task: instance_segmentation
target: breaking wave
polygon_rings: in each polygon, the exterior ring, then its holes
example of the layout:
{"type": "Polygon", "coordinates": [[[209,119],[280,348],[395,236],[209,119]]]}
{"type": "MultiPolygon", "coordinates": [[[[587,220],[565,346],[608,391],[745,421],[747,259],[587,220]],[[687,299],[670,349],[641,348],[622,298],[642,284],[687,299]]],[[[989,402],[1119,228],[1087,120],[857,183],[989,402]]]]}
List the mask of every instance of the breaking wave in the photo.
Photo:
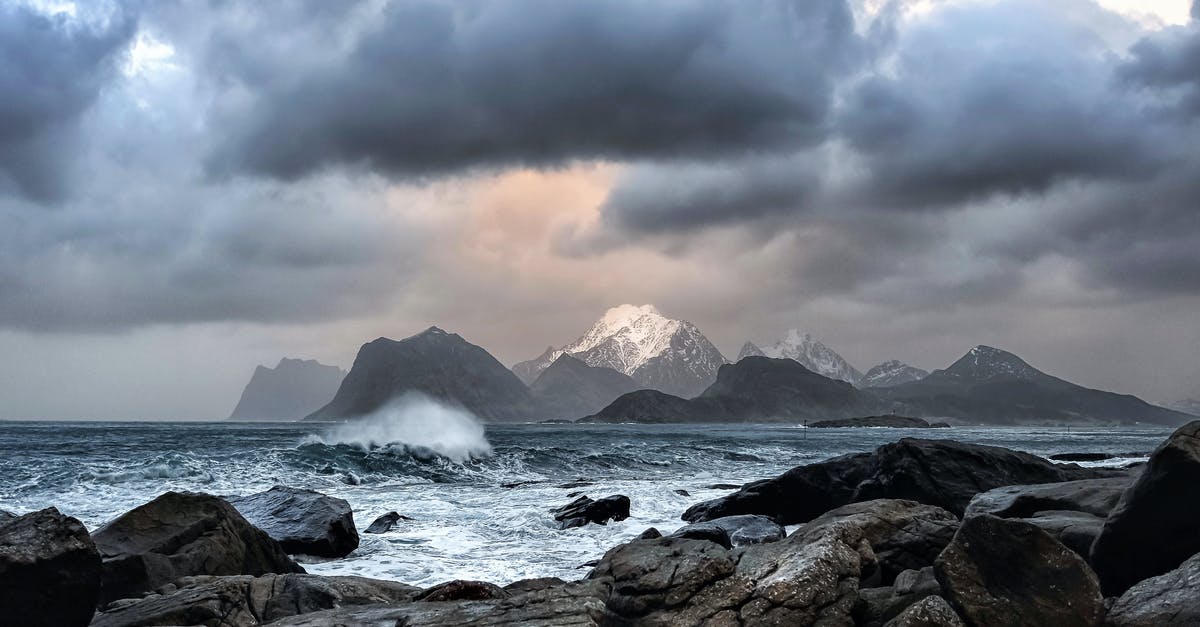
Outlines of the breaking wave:
{"type": "Polygon", "coordinates": [[[332,428],[320,436],[310,436],[310,442],[331,445],[351,445],[366,451],[382,448],[401,447],[416,458],[440,456],[456,462],[485,458],[492,454],[492,448],[486,437],[484,427],[474,415],[464,409],[449,406],[418,394],[408,394],[359,419],[332,428]]]}

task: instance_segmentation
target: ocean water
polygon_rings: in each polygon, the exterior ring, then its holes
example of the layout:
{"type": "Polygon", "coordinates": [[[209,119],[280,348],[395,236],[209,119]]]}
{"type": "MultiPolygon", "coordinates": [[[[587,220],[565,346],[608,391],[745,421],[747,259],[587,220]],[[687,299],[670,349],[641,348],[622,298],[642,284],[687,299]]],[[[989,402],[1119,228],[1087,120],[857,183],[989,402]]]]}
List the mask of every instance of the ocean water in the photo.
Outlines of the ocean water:
{"type": "Polygon", "coordinates": [[[192,423],[102,423],[0,422],[0,508],[20,513],[54,505],[93,528],[167,490],[193,490],[222,495],[247,494],[281,484],[314,489],[349,500],[361,531],[378,515],[394,510],[415,519],[384,535],[363,534],[360,549],[338,561],[300,558],[311,573],[355,574],[425,585],[456,578],[479,579],[502,583],[538,576],[580,577],[587,571],[577,567],[653,525],[666,533],[684,524],[677,517],[691,504],[727,493],[713,484],[734,484],[774,476],[794,466],[875,447],[907,436],[945,438],[1004,446],[1042,455],[1072,451],[1151,452],[1170,432],[1162,428],[1096,429],[963,427],[934,430],[866,429],[805,429],[787,426],[488,425],[486,429],[450,410],[413,407],[363,425],[192,423]],[[557,530],[548,509],[567,503],[576,490],[597,498],[620,492],[632,498],[632,517],[609,525],[557,530]]]}

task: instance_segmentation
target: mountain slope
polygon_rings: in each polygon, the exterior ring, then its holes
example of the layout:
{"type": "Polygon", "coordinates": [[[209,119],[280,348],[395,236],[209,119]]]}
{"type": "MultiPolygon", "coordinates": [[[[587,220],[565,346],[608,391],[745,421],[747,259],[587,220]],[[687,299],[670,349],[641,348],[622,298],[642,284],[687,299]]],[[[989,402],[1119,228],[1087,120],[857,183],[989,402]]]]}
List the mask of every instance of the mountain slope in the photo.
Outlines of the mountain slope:
{"type": "Polygon", "coordinates": [[[341,420],[359,417],[377,410],[393,399],[409,391],[421,392],[432,398],[464,407],[485,421],[523,421],[539,419],[541,415],[529,390],[514,374],[483,349],[468,342],[458,335],[433,327],[401,341],[379,338],[362,346],[351,369],[332,400],[323,408],[307,416],[304,420],[341,420]]]}
{"type": "Polygon", "coordinates": [[[548,346],[542,354],[532,360],[517,363],[512,367],[512,371],[527,385],[532,385],[541,373],[552,364],[563,353],[552,346],[548,346]]]}
{"type": "Polygon", "coordinates": [[[558,358],[536,378],[530,387],[532,394],[548,416],[559,419],[574,419],[598,412],[617,398],[639,388],[638,384],[631,378],[624,374],[608,368],[590,366],[578,359],[566,354],[560,354],[558,358]]]}
{"type": "Polygon", "coordinates": [[[788,422],[861,416],[882,410],[885,403],[858,390],[848,383],[822,376],[809,370],[794,360],[751,356],[720,368],[715,382],[695,399],[687,400],[665,394],[640,391],[624,395],[596,414],[582,420],[589,422],[788,422]]]}
{"type": "Polygon", "coordinates": [[[571,355],[591,366],[610,368],[633,378],[639,385],[676,395],[689,397],[699,393],[715,379],[717,369],[727,361],[697,327],[686,321],[667,318],[652,306],[621,305],[610,309],[580,338],[557,351],[545,353],[538,358],[514,365],[513,370],[524,377],[541,372],[563,353],[571,355]]]}
{"type": "Polygon", "coordinates": [[[245,421],[293,421],[298,420],[325,404],[333,397],[346,373],[338,367],[324,365],[314,360],[306,360],[283,358],[275,368],[257,366],[229,419],[245,421]]]}
{"type": "Polygon", "coordinates": [[[748,341],[739,353],[738,361],[747,356],[759,356],[792,359],[814,372],[830,378],[839,379],[856,385],[863,375],[846,361],[843,357],[807,333],[792,329],[783,338],[771,345],[760,347],[748,341]]]}
{"type": "Polygon", "coordinates": [[[902,404],[904,412],[929,417],[953,417],[977,423],[1006,424],[1035,423],[1129,424],[1137,422],[1177,426],[1193,418],[1189,415],[1149,404],[1134,396],[1086,388],[1043,373],[1013,354],[996,348],[981,345],[974,348],[946,369],[935,371],[922,380],[871,391],[884,398],[902,404]]]}
{"type": "Polygon", "coordinates": [[[861,388],[878,387],[890,387],[922,379],[929,375],[927,371],[908,365],[896,360],[889,360],[875,366],[868,370],[858,382],[857,386],[861,388]]]}

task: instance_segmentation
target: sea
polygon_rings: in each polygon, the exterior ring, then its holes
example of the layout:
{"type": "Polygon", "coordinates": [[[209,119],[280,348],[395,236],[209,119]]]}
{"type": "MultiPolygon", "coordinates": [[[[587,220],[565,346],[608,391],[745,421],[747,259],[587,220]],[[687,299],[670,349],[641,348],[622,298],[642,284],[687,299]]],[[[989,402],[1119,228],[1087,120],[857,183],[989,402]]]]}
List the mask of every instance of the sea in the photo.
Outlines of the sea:
{"type": "Polygon", "coordinates": [[[479,579],[503,584],[524,578],[554,576],[572,580],[587,574],[584,565],[651,526],[668,533],[684,524],[678,516],[692,504],[729,493],[728,486],[775,476],[790,468],[847,453],[867,451],[905,437],[943,438],[1002,446],[1044,456],[1067,452],[1110,452],[1124,455],[1101,464],[1118,465],[1142,459],[1170,434],[1166,428],[961,427],[913,430],[884,428],[807,429],[799,425],[603,425],[549,424],[481,425],[464,413],[441,406],[409,406],[362,423],[0,422],[0,509],[21,513],[54,506],[93,529],[170,489],[233,495],[255,493],[277,484],[314,489],[349,501],[360,533],[378,516],[393,510],[412,518],[387,534],[361,534],[361,547],[343,559],[298,558],[310,573],[378,577],[423,586],[453,579],[479,579]],[[576,492],[597,498],[621,493],[631,498],[631,516],[627,520],[559,531],[548,510],[566,504],[576,492]]]}

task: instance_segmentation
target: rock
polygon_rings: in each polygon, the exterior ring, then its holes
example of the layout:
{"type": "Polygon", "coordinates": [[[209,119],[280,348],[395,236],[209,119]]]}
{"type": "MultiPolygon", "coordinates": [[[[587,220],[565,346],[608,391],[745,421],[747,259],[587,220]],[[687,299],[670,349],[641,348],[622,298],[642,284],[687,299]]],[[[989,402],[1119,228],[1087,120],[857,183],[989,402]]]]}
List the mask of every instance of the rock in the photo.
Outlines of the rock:
{"type": "Polygon", "coordinates": [[[1200,625],[1200,554],[1188,559],[1176,569],[1164,574],[1141,581],[1129,589],[1114,602],[1108,614],[1106,624],[1116,627],[1156,627],[1162,625],[1200,625]]]}
{"type": "Polygon", "coordinates": [[[1045,484],[1005,486],[977,494],[969,503],[964,513],[965,517],[986,513],[1005,518],[1029,518],[1037,512],[1050,510],[1084,512],[1106,518],[1116,505],[1122,494],[1134,481],[1136,473],[1123,476],[1045,484]]]}
{"type": "Polygon", "coordinates": [[[503,590],[510,595],[523,593],[533,591],[543,590],[551,587],[565,585],[565,581],[556,577],[543,577],[539,578],[535,578],[519,580],[510,584],[503,586],[503,590]]]}
{"type": "MultiPolygon", "coordinates": [[[[851,428],[874,427],[901,428],[932,428],[936,426],[921,418],[893,415],[877,415],[864,417],[818,421],[808,425],[809,428],[851,428]]],[[[945,423],[937,423],[937,425],[948,427],[945,423]]]]}
{"type": "Polygon", "coordinates": [[[854,611],[855,624],[865,627],[871,626],[878,627],[902,613],[909,606],[929,596],[942,594],[941,587],[934,576],[932,565],[918,570],[906,570],[897,575],[894,584],[888,587],[868,588],[860,590],[859,599],[854,611]]]}
{"type": "Polygon", "coordinates": [[[212,576],[186,577],[140,599],[115,603],[96,615],[91,627],[135,627],[145,625],[257,625],[296,615],[339,607],[383,603],[402,603],[410,601],[420,589],[400,583],[347,576],[328,577],[304,574],[269,575],[259,576],[212,576]]]}
{"type": "Polygon", "coordinates": [[[304,573],[303,569],[288,557],[280,545],[263,531],[253,526],[231,505],[223,499],[208,494],[167,492],[150,502],[134,509],[101,527],[92,536],[103,559],[103,582],[100,599],[102,603],[139,595],[186,576],[197,575],[263,575],[269,573],[304,573]]]}
{"type": "Polygon", "coordinates": [[[386,533],[396,526],[398,522],[402,520],[408,521],[413,520],[406,516],[401,515],[394,511],[380,516],[373,521],[364,533],[379,534],[386,533]]]}
{"type": "Polygon", "coordinates": [[[675,494],[686,497],[690,497],[691,496],[689,492],[687,490],[683,489],[678,489],[674,490],[675,494]]]}
{"type": "Polygon", "coordinates": [[[661,533],[658,529],[654,527],[648,528],[638,535],[635,539],[654,539],[663,537],[661,533]]]}
{"type": "Polygon", "coordinates": [[[1059,511],[1036,512],[1032,517],[1020,519],[1037,526],[1045,531],[1085,559],[1089,556],[1090,548],[1104,526],[1104,519],[1086,512],[1059,511]]]}
{"type": "Polygon", "coordinates": [[[722,490],[736,490],[741,488],[742,486],[738,484],[718,483],[706,486],[707,489],[722,490]]]}
{"type": "Polygon", "coordinates": [[[1195,487],[1200,484],[1200,421],[1195,421],[1178,429],[1154,451],[1140,476],[1123,494],[1108,518],[1091,551],[1091,562],[1108,596],[1117,596],[1141,580],[1168,572],[1200,551],[1200,500],[1195,498],[1195,487]]]}
{"type": "Polygon", "coordinates": [[[276,485],[269,490],[253,495],[226,498],[246,519],[280,543],[288,554],[303,554],[324,557],[344,557],[358,547],[359,539],[350,505],[343,499],[330,497],[316,491],[276,485]]]}
{"type": "Polygon", "coordinates": [[[482,581],[460,580],[452,580],[429,588],[417,595],[413,600],[418,601],[437,602],[470,600],[471,601],[508,598],[510,594],[502,588],[494,584],[482,581]]]}
{"type": "Polygon", "coordinates": [[[611,592],[605,604],[614,624],[663,625],[694,625],[705,624],[850,625],[862,564],[872,556],[857,530],[849,526],[836,526],[815,542],[804,543],[791,539],[728,550],[712,542],[678,538],[636,541],[614,548],[607,553],[588,578],[611,583],[611,592]]]}
{"type": "Polygon", "coordinates": [[[0,523],[6,522],[6,521],[17,517],[17,515],[7,511],[0,510],[0,523]]]}
{"type": "Polygon", "coordinates": [[[408,626],[476,626],[521,625],[525,627],[591,627],[612,624],[606,621],[604,599],[608,593],[608,584],[600,581],[580,581],[517,594],[507,598],[472,601],[412,603],[400,605],[377,605],[341,608],[286,618],[273,623],[271,627],[328,627],[332,625],[385,627],[408,626]]]}
{"type": "Polygon", "coordinates": [[[906,499],[941,507],[960,516],[976,493],[1007,485],[1049,483],[1120,475],[1123,471],[1056,464],[1035,456],[998,447],[961,443],[952,441],[905,438],[897,442],[881,446],[872,453],[852,454],[792,469],[776,478],[747,484],[735,493],[692,506],[681,516],[686,521],[697,522],[735,514],[758,514],[768,516],[785,525],[806,522],[840,505],[880,498],[906,499]]]}
{"type": "Polygon", "coordinates": [[[11,515],[0,519],[0,623],[25,626],[67,627],[87,625],[92,617],[101,585],[101,558],[85,527],[77,519],[63,515],[54,507],[20,516],[11,515]]]}
{"type": "Polygon", "coordinates": [[[670,537],[675,537],[710,540],[728,548],[773,542],[783,539],[786,534],[783,528],[765,516],[741,515],[720,518],[705,522],[688,525],[674,532],[670,537]]]}
{"type": "Polygon", "coordinates": [[[1036,526],[1022,521],[980,515],[964,520],[953,540],[935,561],[935,573],[947,599],[968,624],[979,626],[997,625],[1074,627],[1098,625],[1105,611],[1098,580],[1082,558],[1036,526]]]}
{"type": "Polygon", "coordinates": [[[871,545],[875,555],[880,584],[888,585],[903,571],[931,566],[936,558],[952,539],[959,525],[958,517],[939,507],[903,500],[881,499],[847,505],[830,511],[798,529],[793,535],[807,541],[815,540],[828,532],[833,525],[848,524],[856,526],[871,545]]]}
{"type": "Polygon", "coordinates": [[[886,623],[884,627],[964,627],[963,621],[946,601],[939,596],[928,596],[910,606],[894,619],[886,623]]]}
{"type": "Polygon", "coordinates": [[[620,521],[629,517],[630,507],[630,501],[628,497],[623,495],[612,495],[596,500],[583,495],[564,506],[550,511],[554,514],[554,519],[559,522],[559,528],[564,529],[581,526],[591,523],[603,525],[609,520],[620,521]]]}

